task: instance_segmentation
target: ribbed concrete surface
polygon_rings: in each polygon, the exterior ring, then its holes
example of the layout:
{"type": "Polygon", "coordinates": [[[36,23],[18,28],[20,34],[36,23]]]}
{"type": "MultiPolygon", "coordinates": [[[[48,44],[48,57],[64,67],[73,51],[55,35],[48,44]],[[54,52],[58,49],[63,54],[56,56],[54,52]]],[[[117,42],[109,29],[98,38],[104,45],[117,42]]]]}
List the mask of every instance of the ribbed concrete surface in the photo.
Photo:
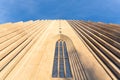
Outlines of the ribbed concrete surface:
{"type": "Polygon", "coordinates": [[[0,80],[119,80],[120,78],[120,25],[89,22],[79,21],[67,20],[69,21],[63,20],[36,20],[38,21],[33,21],[23,22],[13,23],[1,24],[0,27],[0,80]],[[67,46],[68,54],[70,62],[72,74],[74,76],[71,78],[52,78],[52,72],[54,56],[55,48],[55,46],[56,42],[60,39],[61,39],[66,42],[67,46]]]}

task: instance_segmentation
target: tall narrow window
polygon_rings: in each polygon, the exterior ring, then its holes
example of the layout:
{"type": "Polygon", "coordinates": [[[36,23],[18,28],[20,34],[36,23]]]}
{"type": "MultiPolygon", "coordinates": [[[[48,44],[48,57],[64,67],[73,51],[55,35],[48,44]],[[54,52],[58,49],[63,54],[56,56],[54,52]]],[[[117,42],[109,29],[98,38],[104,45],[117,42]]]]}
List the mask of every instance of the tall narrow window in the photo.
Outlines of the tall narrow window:
{"type": "Polygon", "coordinates": [[[72,76],[70,65],[69,60],[67,49],[66,43],[62,40],[60,40],[56,42],[55,52],[53,66],[52,77],[57,78],[71,78],[72,76]]]}

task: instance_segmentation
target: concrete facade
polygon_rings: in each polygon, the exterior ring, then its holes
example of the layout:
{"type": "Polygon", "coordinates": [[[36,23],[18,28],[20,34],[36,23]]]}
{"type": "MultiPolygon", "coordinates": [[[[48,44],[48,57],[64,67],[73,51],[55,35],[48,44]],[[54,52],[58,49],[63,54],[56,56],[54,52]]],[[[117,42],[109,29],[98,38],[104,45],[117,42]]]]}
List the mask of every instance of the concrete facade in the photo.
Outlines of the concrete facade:
{"type": "Polygon", "coordinates": [[[13,23],[1,24],[0,27],[0,80],[119,80],[120,78],[120,25],[89,22],[70,20],[38,20],[36,21],[21,22],[13,23]],[[55,46],[56,42],[61,39],[66,42],[69,59],[71,69],[72,77],[73,78],[62,78],[58,77],[54,78],[52,77],[53,63],[55,50],[55,46]]]}

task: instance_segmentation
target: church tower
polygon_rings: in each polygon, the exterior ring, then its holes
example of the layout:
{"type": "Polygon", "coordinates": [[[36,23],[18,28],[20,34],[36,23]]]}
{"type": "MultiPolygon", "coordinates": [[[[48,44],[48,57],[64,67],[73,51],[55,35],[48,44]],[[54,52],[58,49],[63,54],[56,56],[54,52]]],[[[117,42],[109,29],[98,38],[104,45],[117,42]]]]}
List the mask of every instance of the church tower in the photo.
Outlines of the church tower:
{"type": "Polygon", "coordinates": [[[107,24],[99,22],[95,22],[75,20],[38,20],[34,21],[22,22],[1,24],[0,27],[0,80],[120,80],[120,25],[114,24],[107,24]]]}

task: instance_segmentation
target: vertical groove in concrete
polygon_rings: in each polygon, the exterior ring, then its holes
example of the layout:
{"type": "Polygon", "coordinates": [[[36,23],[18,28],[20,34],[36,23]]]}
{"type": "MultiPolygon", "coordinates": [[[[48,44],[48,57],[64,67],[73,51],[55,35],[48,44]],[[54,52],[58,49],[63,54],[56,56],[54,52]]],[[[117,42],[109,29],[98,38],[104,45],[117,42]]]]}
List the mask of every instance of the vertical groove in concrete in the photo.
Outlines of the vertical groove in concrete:
{"type": "Polygon", "coordinates": [[[72,44],[67,44],[68,47],[68,51],[70,51],[68,52],[69,53],[68,55],[69,55],[70,58],[71,66],[74,72],[73,72],[74,76],[73,76],[74,80],[87,80],[87,76],[86,76],[86,73],[84,71],[83,67],[82,68],[81,61],[79,60],[79,56],[77,55],[78,53],[76,51],[74,47],[72,44]],[[69,47],[71,47],[70,50],[69,47]],[[71,48],[73,48],[71,49],[71,48]]]}
{"type": "Polygon", "coordinates": [[[106,70],[110,75],[113,79],[120,79],[120,57],[119,59],[120,55],[120,50],[118,45],[120,45],[118,39],[119,39],[118,35],[120,35],[119,30],[114,27],[114,30],[112,29],[113,27],[111,28],[107,28],[105,24],[93,23],[91,21],[91,25],[88,21],[88,24],[87,22],[79,21],[68,21],[69,23],[78,34],[86,43],[94,52],[99,58],[99,59],[103,61],[104,65],[106,65],[110,70],[109,72],[106,68],[106,70]],[[92,47],[93,44],[100,52],[95,51],[95,48],[92,47]],[[105,34],[101,33],[103,31],[109,35],[113,36],[111,37],[110,37],[105,34]],[[108,41],[104,40],[105,38],[107,39],[111,39],[112,40],[108,41]],[[112,45],[112,43],[115,40],[115,44],[117,45],[112,45]],[[98,32],[94,31],[99,29],[100,27],[101,31],[96,31],[98,32]],[[89,44],[87,40],[91,41],[90,42],[89,44]],[[93,26],[92,24],[97,24],[93,26]],[[102,37],[106,37],[104,38],[102,37]],[[112,41],[111,43],[110,41],[111,41],[112,41]],[[112,52],[113,51],[115,52],[112,52]]]}
{"type": "MultiPolygon", "coordinates": [[[[41,27],[36,28],[38,27],[35,28],[37,29],[31,29],[31,31],[27,31],[27,34],[25,34],[23,40],[24,38],[25,42],[19,43],[21,44],[17,46],[17,44],[20,42],[15,41],[17,42],[16,47],[15,49],[10,51],[10,52],[7,56],[3,56],[3,58],[1,55],[1,59],[0,66],[1,64],[0,69],[0,73],[1,71],[0,78],[1,76],[3,80],[8,74],[10,70],[11,69],[12,69],[12,66],[15,66],[11,64],[13,63],[11,62],[15,62],[13,64],[14,64],[18,61],[15,60],[16,57],[19,57],[16,59],[18,59],[23,56],[18,54],[23,54],[20,52],[25,50],[26,51],[25,47],[26,47],[27,45],[28,47],[32,40],[33,43],[34,38],[37,37],[38,33],[39,35],[41,31],[45,29],[41,29],[41,27]],[[11,65],[11,67],[11,68],[8,66],[11,65]],[[6,68],[9,67],[8,69],[6,68]],[[28,43],[25,43],[26,42],[28,43]],[[6,71],[8,72],[5,72],[6,71]]],[[[19,39],[18,37],[18,41],[21,41],[19,40],[23,38],[21,38],[19,39]]],[[[6,53],[0,53],[4,55],[6,53]]],[[[12,47],[13,47],[13,45],[9,45],[12,47]]],[[[27,30],[29,30],[28,28],[27,30]]]]}

